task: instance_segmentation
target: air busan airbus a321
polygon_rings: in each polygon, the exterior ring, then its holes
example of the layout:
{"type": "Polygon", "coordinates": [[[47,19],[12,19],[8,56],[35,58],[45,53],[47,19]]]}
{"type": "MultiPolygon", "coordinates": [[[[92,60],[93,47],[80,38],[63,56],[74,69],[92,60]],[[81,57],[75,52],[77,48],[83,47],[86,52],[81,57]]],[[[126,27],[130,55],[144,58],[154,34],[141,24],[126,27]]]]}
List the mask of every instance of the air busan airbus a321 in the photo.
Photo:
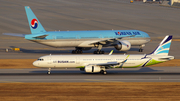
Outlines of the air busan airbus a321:
{"type": "Polygon", "coordinates": [[[25,39],[42,44],[54,47],[75,47],[75,50],[72,51],[72,53],[82,53],[83,50],[89,50],[93,47],[97,47],[99,49],[96,51],[94,51],[94,54],[103,54],[104,52],[105,51],[101,51],[102,47],[114,46],[117,50],[122,51],[128,51],[131,47],[132,46],[140,46],[139,52],[142,52],[142,47],[144,47],[146,43],[150,42],[150,38],[148,34],[142,31],[136,30],[104,30],[84,31],[46,31],[43,27],[40,22],[32,11],[29,6],[25,6],[25,10],[27,15],[27,20],[28,18],[29,25],[31,32],[31,34],[21,34],[5,33],[2,34],[6,35],[17,36],[21,37],[25,37],[25,39]]]}
{"type": "Polygon", "coordinates": [[[174,59],[174,56],[168,56],[169,51],[171,43],[172,37],[173,36],[166,36],[156,49],[151,53],[150,54],[138,55],[96,55],[53,55],[43,56],[34,62],[33,63],[34,66],[44,68],[49,68],[48,73],[49,75],[50,73],[50,69],[53,68],[71,68],[73,67],[80,68],[80,70],[84,70],[85,72],[92,73],[97,73],[99,72],[103,74],[107,74],[105,70],[111,68],[129,68],[142,67],[151,65],[155,64],[160,63],[174,59]]]}

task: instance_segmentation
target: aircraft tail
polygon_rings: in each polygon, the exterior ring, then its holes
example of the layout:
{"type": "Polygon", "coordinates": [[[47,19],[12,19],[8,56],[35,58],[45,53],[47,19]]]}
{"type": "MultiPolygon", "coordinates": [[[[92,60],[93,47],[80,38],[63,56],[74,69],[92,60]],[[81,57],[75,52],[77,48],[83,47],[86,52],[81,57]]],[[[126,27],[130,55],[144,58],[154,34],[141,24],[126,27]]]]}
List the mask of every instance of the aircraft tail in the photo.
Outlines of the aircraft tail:
{"type": "Polygon", "coordinates": [[[29,6],[25,6],[25,9],[28,21],[31,32],[33,34],[47,32],[45,30],[38,19],[37,18],[29,6]]]}
{"type": "Polygon", "coordinates": [[[149,54],[152,55],[168,55],[171,43],[172,39],[172,35],[167,35],[161,42],[155,50],[151,53],[149,54]]]}

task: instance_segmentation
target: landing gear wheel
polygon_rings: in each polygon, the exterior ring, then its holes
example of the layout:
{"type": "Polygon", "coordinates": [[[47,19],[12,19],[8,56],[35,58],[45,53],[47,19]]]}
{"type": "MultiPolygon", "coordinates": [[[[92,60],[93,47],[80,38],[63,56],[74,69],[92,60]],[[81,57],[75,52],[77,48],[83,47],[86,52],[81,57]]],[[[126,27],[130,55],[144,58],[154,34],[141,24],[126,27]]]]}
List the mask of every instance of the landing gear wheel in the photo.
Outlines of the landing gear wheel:
{"type": "Polygon", "coordinates": [[[106,71],[102,70],[101,69],[100,73],[106,75],[108,73],[106,71]]]}
{"type": "Polygon", "coordinates": [[[49,68],[47,73],[49,76],[51,72],[51,68],[49,68]]]}
{"type": "Polygon", "coordinates": [[[104,72],[104,70],[101,70],[100,73],[103,74],[104,72]]]}
{"type": "Polygon", "coordinates": [[[104,54],[104,51],[102,51],[96,50],[98,51],[94,51],[94,54],[104,54]]]}
{"type": "Polygon", "coordinates": [[[102,73],[105,75],[108,73],[105,71],[102,73]]]}
{"type": "Polygon", "coordinates": [[[139,52],[143,52],[143,49],[139,49],[139,52]]]}
{"type": "Polygon", "coordinates": [[[73,49],[72,54],[82,54],[83,53],[82,50],[74,50],[73,49]]]}

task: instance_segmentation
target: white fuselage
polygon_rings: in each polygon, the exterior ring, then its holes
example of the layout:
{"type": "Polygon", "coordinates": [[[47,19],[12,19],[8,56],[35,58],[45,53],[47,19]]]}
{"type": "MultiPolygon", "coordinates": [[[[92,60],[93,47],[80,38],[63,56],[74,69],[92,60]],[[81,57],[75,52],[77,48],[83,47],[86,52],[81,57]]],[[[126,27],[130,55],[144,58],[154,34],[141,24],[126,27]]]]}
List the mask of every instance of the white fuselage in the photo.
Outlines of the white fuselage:
{"type": "MultiPolygon", "coordinates": [[[[74,67],[79,68],[89,65],[104,64],[114,62],[119,62],[119,63],[125,60],[128,55],[47,55],[49,56],[44,56],[39,58],[38,60],[33,63],[33,65],[37,67],[48,68],[70,68],[74,67]]],[[[121,67],[126,68],[130,67],[131,68],[144,66],[142,65],[147,64],[147,61],[150,64],[156,64],[161,62],[168,61],[167,58],[172,59],[174,59],[174,57],[172,56],[152,55],[129,55],[126,62],[122,64],[119,64],[119,68],[121,65],[121,67]],[[155,60],[155,63],[151,63],[149,62],[154,62],[155,60]],[[152,60],[154,61],[149,61],[152,60]]]]}

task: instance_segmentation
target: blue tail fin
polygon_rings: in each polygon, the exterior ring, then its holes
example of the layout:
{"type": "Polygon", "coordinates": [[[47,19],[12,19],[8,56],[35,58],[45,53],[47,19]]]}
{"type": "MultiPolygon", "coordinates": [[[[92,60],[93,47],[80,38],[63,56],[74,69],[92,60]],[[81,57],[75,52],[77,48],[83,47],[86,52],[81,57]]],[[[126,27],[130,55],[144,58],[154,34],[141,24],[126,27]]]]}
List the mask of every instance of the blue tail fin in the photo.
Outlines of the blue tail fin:
{"type": "Polygon", "coordinates": [[[168,55],[171,43],[172,39],[172,35],[167,35],[158,46],[151,54],[152,55],[168,55]]]}
{"type": "Polygon", "coordinates": [[[44,28],[43,27],[40,22],[34,14],[29,6],[25,6],[25,9],[28,21],[31,32],[33,34],[46,32],[44,28]]]}

